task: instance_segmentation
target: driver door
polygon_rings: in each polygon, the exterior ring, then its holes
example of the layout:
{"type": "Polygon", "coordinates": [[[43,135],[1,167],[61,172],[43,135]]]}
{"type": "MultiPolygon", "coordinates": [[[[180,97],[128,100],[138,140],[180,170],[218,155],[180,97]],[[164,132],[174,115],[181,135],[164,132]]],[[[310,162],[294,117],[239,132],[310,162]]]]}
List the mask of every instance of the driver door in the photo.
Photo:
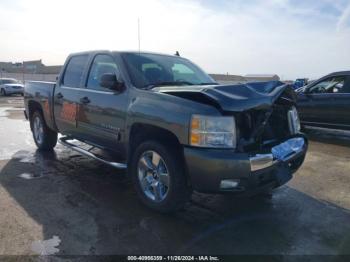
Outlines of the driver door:
{"type": "Polygon", "coordinates": [[[112,55],[101,53],[95,56],[89,70],[85,87],[81,89],[79,100],[78,126],[86,140],[92,143],[114,151],[124,152],[123,142],[123,138],[125,135],[125,129],[126,113],[128,105],[128,91],[127,89],[122,92],[118,92],[105,88],[100,85],[100,80],[103,75],[108,73],[117,75],[120,80],[119,66],[112,55]]]}

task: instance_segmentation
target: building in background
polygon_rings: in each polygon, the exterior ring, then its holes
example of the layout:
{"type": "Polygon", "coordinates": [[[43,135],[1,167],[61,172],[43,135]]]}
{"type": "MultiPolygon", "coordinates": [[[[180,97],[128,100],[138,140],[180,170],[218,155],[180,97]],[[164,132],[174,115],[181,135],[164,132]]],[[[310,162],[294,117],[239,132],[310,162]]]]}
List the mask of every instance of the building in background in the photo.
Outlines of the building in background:
{"type": "Polygon", "coordinates": [[[235,84],[239,83],[256,82],[278,81],[280,81],[280,77],[278,75],[274,74],[250,74],[243,76],[238,75],[220,74],[210,74],[211,77],[216,81],[221,84],[235,84]]]}
{"type": "Polygon", "coordinates": [[[210,74],[211,77],[217,82],[221,84],[233,84],[242,83],[246,82],[245,78],[241,76],[237,75],[221,74],[210,74]]]}
{"type": "Polygon", "coordinates": [[[244,76],[247,82],[259,82],[276,81],[280,81],[280,77],[278,75],[274,74],[248,74],[244,76]]]}
{"type": "MultiPolygon", "coordinates": [[[[47,66],[43,64],[41,58],[40,60],[26,61],[22,63],[0,62],[0,69],[1,77],[15,78],[21,81],[55,81],[60,72],[62,67],[61,65],[53,66],[47,66]]],[[[228,74],[209,74],[213,79],[220,84],[228,85],[231,84],[243,83],[252,82],[279,81],[280,77],[275,74],[249,74],[244,76],[236,75],[232,75],[228,74]]]]}
{"type": "Polygon", "coordinates": [[[59,73],[62,67],[61,65],[55,66],[47,66],[43,64],[41,58],[40,60],[26,61],[22,63],[0,62],[0,77],[9,78],[14,78],[23,82],[28,81],[54,81],[59,73]]]}

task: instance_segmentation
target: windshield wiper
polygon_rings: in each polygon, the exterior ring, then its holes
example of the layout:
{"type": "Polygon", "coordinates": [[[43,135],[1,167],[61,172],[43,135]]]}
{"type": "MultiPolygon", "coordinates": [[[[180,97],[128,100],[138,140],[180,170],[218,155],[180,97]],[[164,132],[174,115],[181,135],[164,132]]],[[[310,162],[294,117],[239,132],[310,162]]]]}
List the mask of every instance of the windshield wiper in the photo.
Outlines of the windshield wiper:
{"type": "Polygon", "coordinates": [[[151,89],[156,87],[165,86],[170,86],[187,85],[194,85],[193,83],[185,81],[166,81],[164,82],[154,83],[146,85],[142,88],[147,89],[151,89]]]}

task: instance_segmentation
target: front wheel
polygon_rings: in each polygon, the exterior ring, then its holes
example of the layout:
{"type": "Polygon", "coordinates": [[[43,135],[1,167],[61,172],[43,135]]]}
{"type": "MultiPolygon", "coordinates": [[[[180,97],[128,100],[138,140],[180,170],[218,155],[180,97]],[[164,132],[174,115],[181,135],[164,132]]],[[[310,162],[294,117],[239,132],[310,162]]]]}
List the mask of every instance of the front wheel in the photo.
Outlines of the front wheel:
{"type": "Polygon", "coordinates": [[[131,162],[131,173],[135,188],[139,197],[144,204],[151,208],[160,212],[171,212],[180,210],[189,199],[192,191],[187,182],[184,165],[179,153],[171,150],[163,145],[155,141],[146,141],[136,148],[133,154],[131,162]]]}
{"type": "Polygon", "coordinates": [[[1,92],[1,96],[6,96],[6,91],[4,89],[0,89],[2,90],[0,92],[1,92]]]}
{"type": "Polygon", "coordinates": [[[37,111],[33,113],[31,120],[31,127],[33,135],[34,140],[39,150],[47,151],[51,150],[56,146],[57,142],[57,132],[55,132],[48,128],[40,111],[37,111]]]}

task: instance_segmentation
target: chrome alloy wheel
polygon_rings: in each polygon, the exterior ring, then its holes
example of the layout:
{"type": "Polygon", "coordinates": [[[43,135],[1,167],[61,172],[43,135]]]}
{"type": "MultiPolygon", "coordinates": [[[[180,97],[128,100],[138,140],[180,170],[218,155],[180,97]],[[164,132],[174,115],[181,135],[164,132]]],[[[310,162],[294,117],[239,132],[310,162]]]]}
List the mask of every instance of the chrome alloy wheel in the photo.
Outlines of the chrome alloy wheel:
{"type": "Polygon", "coordinates": [[[146,196],[150,199],[156,202],[160,202],[164,200],[168,194],[170,183],[170,178],[167,166],[166,166],[165,162],[159,154],[153,151],[145,151],[141,156],[138,162],[138,177],[141,188],[146,196]]]}
{"type": "Polygon", "coordinates": [[[43,142],[44,133],[43,124],[41,120],[37,115],[34,119],[33,124],[33,129],[34,137],[36,141],[38,144],[42,144],[43,142]]]}

